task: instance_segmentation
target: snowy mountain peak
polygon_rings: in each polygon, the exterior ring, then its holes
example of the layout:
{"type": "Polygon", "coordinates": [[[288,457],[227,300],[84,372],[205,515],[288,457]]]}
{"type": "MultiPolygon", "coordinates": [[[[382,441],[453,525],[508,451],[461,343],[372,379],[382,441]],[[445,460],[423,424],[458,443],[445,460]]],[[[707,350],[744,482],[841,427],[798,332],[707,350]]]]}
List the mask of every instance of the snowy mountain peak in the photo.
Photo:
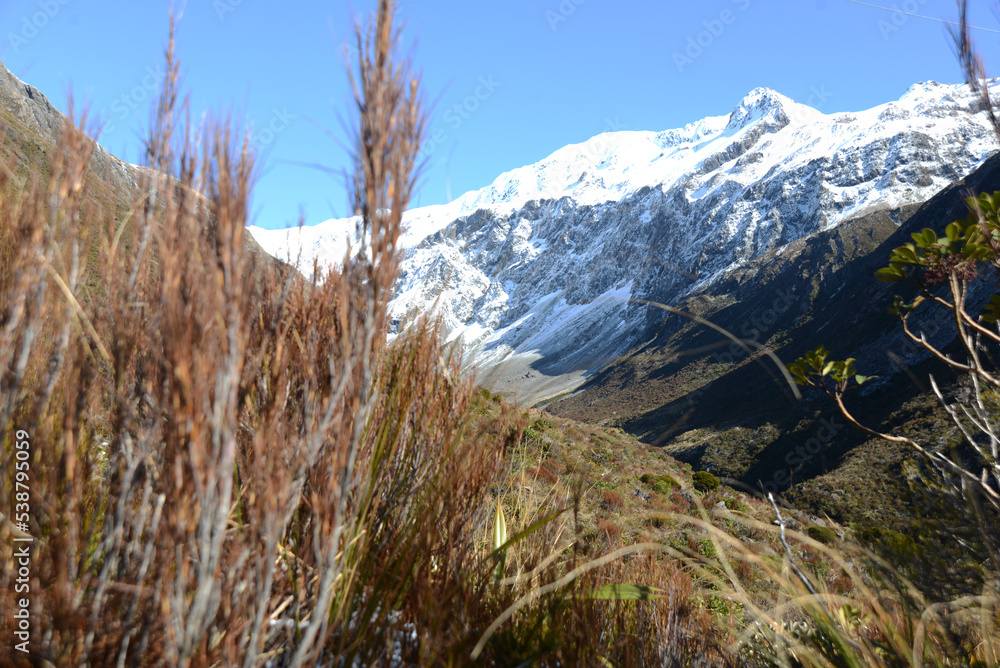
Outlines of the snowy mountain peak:
{"type": "Polygon", "coordinates": [[[739,130],[756,121],[767,118],[780,126],[786,125],[789,120],[788,115],[785,110],[787,106],[800,106],[788,98],[771,89],[764,87],[758,87],[747,94],[733,110],[730,114],[726,129],[730,131],[739,130]]]}
{"type": "MultiPolygon", "coordinates": [[[[956,97],[963,98],[970,95],[968,86],[943,83],[931,80],[916,83],[909,86],[899,99],[898,103],[902,104],[927,102],[940,104],[955,101],[956,97]]],[[[993,78],[989,82],[990,87],[994,86],[1000,79],[993,78]]]]}
{"type": "MultiPolygon", "coordinates": [[[[939,116],[977,111],[981,108],[980,100],[972,94],[968,86],[963,84],[947,84],[930,80],[911,85],[894,105],[920,112],[932,110],[939,116]]],[[[1000,77],[987,80],[988,86],[991,90],[991,99],[996,99],[992,91],[1000,82],[1000,77]]]]}
{"type": "Polygon", "coordinates": [[[928,80],[911,84],[900,98],[903,99],[918,93],[921,94],[940,92],[944,88],[954,88],[949,84],[943,84],[933,80],[928,80]]]}

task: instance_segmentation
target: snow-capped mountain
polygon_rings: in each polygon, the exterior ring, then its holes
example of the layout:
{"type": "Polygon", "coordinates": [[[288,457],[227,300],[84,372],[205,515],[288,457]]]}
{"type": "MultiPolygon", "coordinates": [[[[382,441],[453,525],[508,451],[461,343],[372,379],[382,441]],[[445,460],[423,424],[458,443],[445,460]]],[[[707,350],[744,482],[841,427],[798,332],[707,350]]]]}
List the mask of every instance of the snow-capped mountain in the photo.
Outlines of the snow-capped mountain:
{"type": "MultiPolygon", "coordinates": [[[[488,187],[467,193],[449,204],[412,209],[405,214],[405,254],[390,310],[400,324],[411,314],[438,308],[454,339],[458,336],[499,391],[517,391],[522,399],[537,399],[569,388],[638,342],[654,312],[635,299],[671,303],[754,257],[871,211],[922,202],[980,165],[998,146],[978,101],[965,86],[928,82],[912,86],[899,100],[861,112],[824,114],[763,87],[750,92],[728,115],[705,118],[682,128],[660,132],[613,132],[559,150],[540,162],[504,173],[488,187]]],[[[282,260],[302,253],[303,266],[341,261],[355,225],[352,220],[332,220],[300,231],[251,230],[261,244],[282,260]]]]}

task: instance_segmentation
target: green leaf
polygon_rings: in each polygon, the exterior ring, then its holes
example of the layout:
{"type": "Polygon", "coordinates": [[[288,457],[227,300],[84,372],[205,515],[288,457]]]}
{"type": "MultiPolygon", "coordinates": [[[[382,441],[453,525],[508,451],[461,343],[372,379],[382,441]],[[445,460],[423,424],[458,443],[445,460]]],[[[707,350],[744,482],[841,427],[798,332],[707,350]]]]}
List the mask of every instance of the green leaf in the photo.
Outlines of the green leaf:
{"type": "Polygon", "coordinates": [[[855,376],[855,380],[858,385],[862,385],[867,381],[876,377],[874,376],[868,376],[857,374],[855,376]]]}
{"type": "Polygon", "coordinates": [[[891,255],[891,259],[910,264],[919,264],[920,259],[916,252],[914,247],[910,244],[899,247],[893,250],[891,255]]]}
{"type": "Polygon", "coordinates": [[[495,544],[494,552],[499,553],[504,551],[509,547],[530,535],[556,518],[567,510],[564,508],[535,522],[514,536],[498,545],[495,544]]]}
{"type": "Polygon", "coordinates": [[[507,542],[507,530],[505,517],[500,500],[498,498],[494,526],[494,550],[497,550],[507,542]]]}
{"type": "Polygon", "coordinates": [[[985,322],[993,324],[1000,321],[1000,295],[993,295],[984,309],[984,312],[982,318],[985,322]]]}
{"type": "Polygon", "coordinates": [[[928,247],[936,244],[938,240],[938,236],[936,232],[929,228],[925,228],[919,233],[914,233],[911,235],[919,247],[928,247]]]}
{"type": "Polygon", "coordinates": [[[607,600],[648,600],[659,599],[663,597],[664,591],[653,587],[643,585],[623,584],[613,584],[597,587],[586,593],[587,598],[607,600]]]}
{"type": "Polygon", "coordinates": [[[925,299],[923,296],[918,296],[910,303],[906,303],[900,296],[896,295],[892,306],[887,309],[888,313],[895,315],[904,315],[919,306],[925,299]]]}
{"type": "Polygon", "coordinates": [[[993,252],[988,246],[978,243],[970,241],[963,246],[962,251],[963,259],[969,259],[983,261],[989,259],[993,252]]]}
{"type": "Polygon", "coordinates": [[[903,273],[897,266],[889,266],[878,270],[874,273],[877,279],[888,283],[897,283],[901,281],[903,277],[903,273]]]}
{"type": "Polygon", "coordinates": [[[805,365],[803,360],[800,358],[786,367],[797,384],[802,385],[808,385],[808,370],[805,365]]]}

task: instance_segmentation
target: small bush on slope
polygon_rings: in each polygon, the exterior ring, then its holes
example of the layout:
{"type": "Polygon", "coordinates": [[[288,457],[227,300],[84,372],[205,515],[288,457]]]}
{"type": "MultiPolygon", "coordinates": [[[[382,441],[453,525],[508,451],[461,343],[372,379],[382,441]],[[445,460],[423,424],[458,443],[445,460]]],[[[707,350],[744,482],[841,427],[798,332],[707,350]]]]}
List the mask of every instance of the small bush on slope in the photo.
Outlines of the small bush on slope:
{"type": "Polygon", "coordinates": [[[719,487],[719,482],[718,478],[709,472],[705,471],[697,471],[692,477],[694,487],[701,492],[708,492],[713,491],[719,487]]]}

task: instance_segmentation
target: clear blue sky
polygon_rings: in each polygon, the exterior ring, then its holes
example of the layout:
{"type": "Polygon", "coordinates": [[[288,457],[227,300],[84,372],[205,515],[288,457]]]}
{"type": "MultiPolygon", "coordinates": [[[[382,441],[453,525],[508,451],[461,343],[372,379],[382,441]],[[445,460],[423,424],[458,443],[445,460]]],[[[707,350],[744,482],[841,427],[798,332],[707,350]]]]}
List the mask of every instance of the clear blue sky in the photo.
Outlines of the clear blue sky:
{"type": "MultiPolygon", "coordinates": [[[[867,108],[899,97],[911,83],[927,80],[954,82],[962,80],[944,24],[839,0],[700,0],[696,2],[580,0],[506,0],[502,2],[402,0],[400,14],[431,108],[426,169],[413,205],[440,203],[486,185],[504,171],[539,160],[560,147],[611,129],[665,130],[708,116],[727,114],[749,90],[763,85],[828,112],[867,108]]],[[[309,224],[346,215],[342,179],[298,163],[320,163],[337,172],[345,163],[344,148],[321,129],[343,136],[338,114],[346,109],[348,92],[341,55],[354,16],[367,13],[375,2],[188,0],[179,27],[179,52],[195,112],[230,109],[254,126],[268,162],[255,196],[256,224],[273,228],[293,224],[302,208],[309,224]]],[[[108,122],[101,142],[118,157],[138,161],[141,129],[148,120],[148,85],[161,70],[169,3],[165,0],[1,0],[0,60],[17,76],[41,89],[63,111],[69,86],[108,122]]],[[[949,0],[873,0],[877,3],[947,20],[956,18],[955,3],[949,0]]],[[[1000,74],[1000,33],[976,32],[990,72],[1000,74]]],[[[1000,25],[986,2],[973,2],[974,23],[997,31],[1000,25]]]]}

